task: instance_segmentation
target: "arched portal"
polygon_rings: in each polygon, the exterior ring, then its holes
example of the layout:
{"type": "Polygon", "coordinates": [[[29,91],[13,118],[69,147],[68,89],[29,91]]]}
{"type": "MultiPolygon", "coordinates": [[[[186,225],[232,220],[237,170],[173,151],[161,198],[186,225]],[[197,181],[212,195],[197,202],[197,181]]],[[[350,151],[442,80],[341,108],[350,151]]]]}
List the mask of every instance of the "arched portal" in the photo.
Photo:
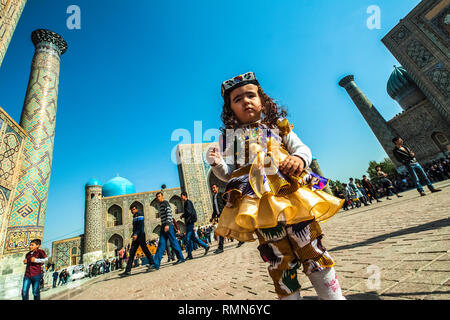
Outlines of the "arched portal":
{"type": "Polygon", "coordinates": [[[119,250],[123,247],[123,239],[120,235],[116,234],[115,234],[109,238],[107,245],[107,250],[108,252],[112,252],[116,250],[116,249],[119,250]]]}
{"type": "Polygon", "coordinates": [[[433,141],[439,149],[440,150],[445,154],[445,152],[449,152],[450,150],[450,142],[447,136],[441,132],[433,132],[431,136],[431,137],[433,141]]]}
{"type": "Polygon", "coordinates": [[[175,206],[174,214],[182,214],[183,212],[183,207],[182,200],[179,196],[175,195],[170,198],[169,203],[175,206]]]}
{"type": "Polygon", "coordinates": [[[156,216],[156,218],[160,219],[158,218],[160,218],[159,213],[159,203],[157,199],[155,199],[151,202],[150,206],[151,204],[151,207],[155,208],[156,216]]]}
{"type": "Polygon", "coordinates": [[[107,227],[111,227],[118,226],[123,224],[123,220],[122,213],[123,215],[122,209],[121,207],[115,204],[108,209],[107,220],[107,227]]]}

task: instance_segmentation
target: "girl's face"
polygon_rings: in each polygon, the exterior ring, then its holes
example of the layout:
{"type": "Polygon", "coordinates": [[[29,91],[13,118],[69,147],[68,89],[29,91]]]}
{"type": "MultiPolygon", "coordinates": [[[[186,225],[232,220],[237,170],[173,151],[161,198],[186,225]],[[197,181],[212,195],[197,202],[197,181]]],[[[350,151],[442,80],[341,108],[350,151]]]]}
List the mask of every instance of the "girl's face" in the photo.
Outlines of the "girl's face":
{"type": "Polygon", "coordinates": [[[233,112],[241,124],[246,124],[251,123],[260,120],[263,109],[262,103],[258,93],[258,86],[253,84],[249,84],[242,86],[235,89],[230,93],[230,105],[233,112]]]}

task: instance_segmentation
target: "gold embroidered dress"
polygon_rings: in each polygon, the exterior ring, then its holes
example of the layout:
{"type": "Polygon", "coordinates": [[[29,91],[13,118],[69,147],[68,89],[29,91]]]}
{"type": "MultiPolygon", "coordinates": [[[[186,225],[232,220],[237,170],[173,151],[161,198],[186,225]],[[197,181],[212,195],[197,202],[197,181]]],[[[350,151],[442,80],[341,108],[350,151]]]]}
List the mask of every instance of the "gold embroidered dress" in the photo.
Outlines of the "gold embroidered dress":
{"type": "MultiPolygon", "coordinates": [[[[216,232],[223,237],[231,237],[240,241],[255,241],[253,234],[256,229],[260,229],[276,227],[279,221],[283,221],[286,225],[290,225],[313,219],[319,222],[324,222],[338,212],[345,200],[333,196],[321,190],[327,185],[328,180],[306,169],[300,176],[286,176],[278,170],[278,166],[289,154],[284,139],[291,131],[293,126],[286,119],[278,121],[278,126],[272,129],[260,122],[243,128],[236,136],[237,143],[244,146],[235,148],[234,161],[238,158],[245,159],[240,165],[235,163],[223,197],[228,201],[221,214],[216,232]]],[[[213,171],[217,173],[227,163],[223,163],[219,166],[213,167],[213,171]]],[[[232,148],[226,148],[224,155],[230,154],[232,148]]]]}

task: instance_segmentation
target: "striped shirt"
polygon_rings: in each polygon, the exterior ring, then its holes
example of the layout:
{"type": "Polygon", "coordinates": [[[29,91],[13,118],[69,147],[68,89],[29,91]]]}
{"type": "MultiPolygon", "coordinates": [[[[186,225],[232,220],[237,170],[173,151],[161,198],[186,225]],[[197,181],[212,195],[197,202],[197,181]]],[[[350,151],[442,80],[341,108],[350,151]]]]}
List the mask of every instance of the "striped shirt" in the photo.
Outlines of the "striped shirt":
{"type": "Polygon", "coordinates": [[[162,227],[163,226],[168,225],[172,225],[173,223],[173,221],[172,210],[168,201],[164,201],[160,203],[159,209],[159,213],[161,220],[162,227]]]}

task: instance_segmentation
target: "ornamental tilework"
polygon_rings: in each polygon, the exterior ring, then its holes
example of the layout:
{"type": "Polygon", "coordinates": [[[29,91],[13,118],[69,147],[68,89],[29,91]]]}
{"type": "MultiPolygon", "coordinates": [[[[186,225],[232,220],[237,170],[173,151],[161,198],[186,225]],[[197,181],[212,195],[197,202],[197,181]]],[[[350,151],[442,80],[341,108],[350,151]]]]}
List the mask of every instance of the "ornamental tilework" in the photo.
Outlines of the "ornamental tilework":
{"type": "Polygon", "coordinates": [[[439,33],[442,37],[444,39],[449,43],[450,43],[450,4],[432,19],[431,23],[439,33]]]}
{"type": "Polygon", "coordinates": [[[18,157],[20,153],[21,137],[14,132],[10,132],[6,131],[9,132],[3,136],[2,142],[0,146],[0,179],[12,182],[12,178],[13,178],[18,157]]]}
{"type": "Polygon", "coordinates": [[[55,258],[55,268],[70,266],[71,264],[72,249],[76,247],[78,253],[82,252],[81,249],[81,239],[74,239],[76,240],[62,242],[54,244],[54,254],[53,254],[55,258]]]}
{"type": "Polygon", "coordinates": [[[394,33],[391,37],[394,41],[398,44],[402,43],[406,38],[408,38],[411,33],[411,31],[404,26],[401,26],[398,30],[398,31],[394,33]]]}
{"type": "Polygon", "coordinates": [[[9,227],[28,226],[34,225],[43,227],[44,225],[50,179],[57,102],[59,73],[55,71],[59,70],[59,59],[48,59],[41,56],[47,53],[36,52],[32,67],[28,88],[21,120],[22,127],[28,132],[30,139],[26,142],[21,176],[17,185],[15,197],[10,218],[9,227]],[[34,62],[46,59],[48,63],[44,66],[34,62]]]}
{"type": "Polygon", "coordinates": [[[419,41],[414,39],[410,43],[407,48],[407,53],[408,55],[414,62],[419,68],[423,68],[425,66],[429,63],[435,60],[435,58],[427,48],[419,41]]]}
{"type": "Polygon", "coordinates": [[[449,71],[442,67],[442,64],[437,64],[429,71],[428,71],[426,75],[431,81],[442,93],[446,98],[450,97],[450,76],[449,71]]]}
{"type": "Polygon", "coordinates": [[[17,24],[19,20],[27,0],[0,0],[0,10],[1,14],[0,25],[0,65],[1,65],[9,45],[15,29],[17,24]]]}

